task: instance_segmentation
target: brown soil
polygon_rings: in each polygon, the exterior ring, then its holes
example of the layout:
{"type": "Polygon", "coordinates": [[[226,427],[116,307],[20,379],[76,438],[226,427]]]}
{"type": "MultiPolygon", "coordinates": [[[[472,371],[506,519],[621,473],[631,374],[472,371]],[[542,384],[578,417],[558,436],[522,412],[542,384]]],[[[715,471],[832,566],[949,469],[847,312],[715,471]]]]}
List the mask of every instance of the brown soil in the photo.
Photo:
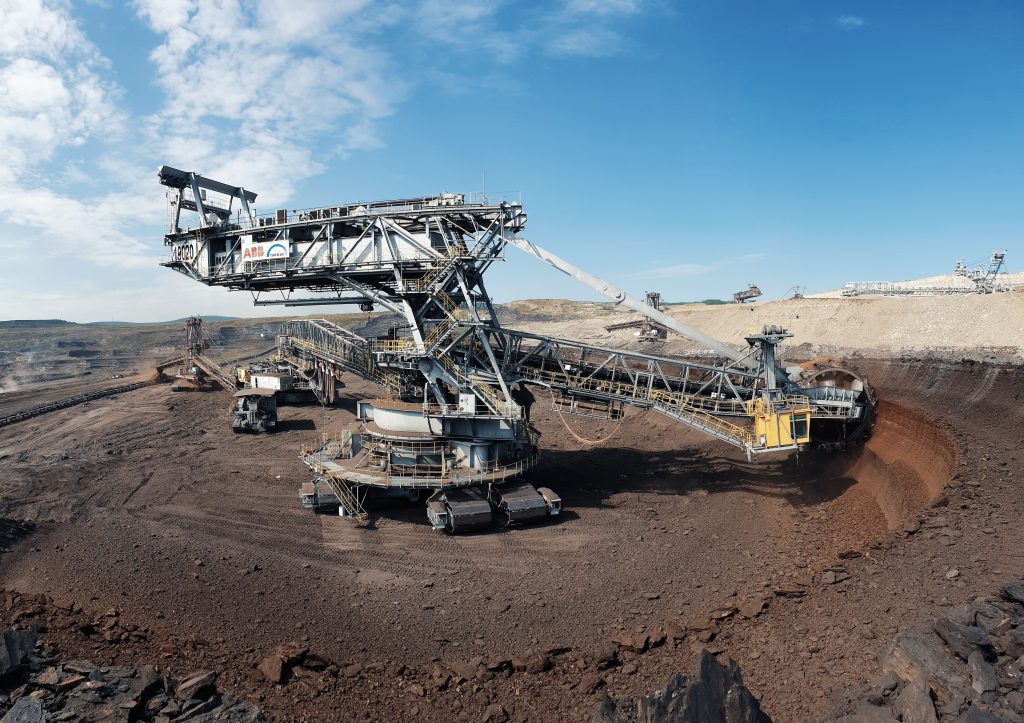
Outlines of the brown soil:
{"type": "MultiPolygon", "coordinates": [[[[352,398],[377,394],[372,386],[353,380],[345,408],[281,407],[282,431],[262,436],[231,435],[226,422],[226,394],[174,394],[163,384],[20,423],[0,431],[0,516],[35,521],[37,530],[0,557],[0,585],[97,610],[118,609],[122,623],[150,630],[146,640],[98,641],[72,627],[47,634],[70,655],[221,670],[223,686],[260,703],[275,720],[481,719],[486,706],[500,700],[514,719],[588,719],[597,696],[574,687],[596,664],[595,648],[619,637],[682,628],[679,639],[642,654],[621,653],[633,666],[603,672],[609,693],[634,696],[664,683],[671,672],[690,669],[701,646],[735,657],[768,714],[781,721],[819,717],[849,690],[875,677],[877,655],[898,628],[1024,570],[1019,544],[1024,508],[1019,467],[1021,368],[906,359],[861,363],[883,400],[870,442],[838,458],[809,454],[748,464],[723,447],[652,413],[632,413],[600,448],[582,447],[541,400],[534,410],[546,456],[533,478],[555,488],[566,500],[566,514],[553,524],[451,537],[430,530],[421,505],[377,505],[370,530],[336,517],[314,515],[298,506],[297,489],[308,473],[295,456],[300,444],[352,420],[352,398]],[[265,683],[254,671],[263,656],[293,639],[349,669],[326,688],[265,683]],[[474,658],[510,658],[556,647],[572,648],[554,659],[554,670],[431,687],[432,674],[474,658]],[[761,615],[731,614],[710,626],[714,610],[768,600],[761,615]],[[923,509],[925,522],[913,535],[907,529],[923,509]],[[839,570],[838,584],[822,584],[829,569],[839,570]],[[953,566],[962,574],[952,582],[943,574],[953,566]]],[[[612,426],[569,417],[577,435],[597,439],[612,431],[612,426]]]]}

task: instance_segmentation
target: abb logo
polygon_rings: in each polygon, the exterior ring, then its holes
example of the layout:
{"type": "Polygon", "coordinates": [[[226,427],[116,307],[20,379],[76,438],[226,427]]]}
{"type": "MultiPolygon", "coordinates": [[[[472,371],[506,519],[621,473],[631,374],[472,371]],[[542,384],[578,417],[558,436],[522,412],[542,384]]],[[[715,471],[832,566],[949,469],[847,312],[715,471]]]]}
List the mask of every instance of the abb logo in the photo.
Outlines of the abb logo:
{"type": "Polygon", "coordinates": [[[272,258],[284,257],[288,255],[288,252],[284,245],[279,243],[275,243],[267,247],[262,244],[255,244],[243,249],[243,259],[246,260],[272,258]]]}

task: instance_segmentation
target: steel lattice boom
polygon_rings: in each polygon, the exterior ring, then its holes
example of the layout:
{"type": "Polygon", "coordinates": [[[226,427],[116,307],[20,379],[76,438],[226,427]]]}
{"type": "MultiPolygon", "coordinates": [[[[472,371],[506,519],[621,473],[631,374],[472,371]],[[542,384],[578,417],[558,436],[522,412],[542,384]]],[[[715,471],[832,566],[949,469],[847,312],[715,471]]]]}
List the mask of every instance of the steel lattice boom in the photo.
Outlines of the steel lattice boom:
{"type": "Polygon", "coordinates": [[[532,386],[550,389],[558,410],[617,419],[625,405],[652,409],[753,454],[794,449],[809,442],[812,421],[847,431],[865,426],[871,406],[861,380],[803,388],[775,364],[775,346],[790,335],[774,326],[748,338],[746,350],[727,346],[520,237],[528,217],[519,203],[460,194],[334,206],[260,216],[252,211],[254,193],[164,166],[159,175],[169,190],[172,224],[164,240],[172,253],[162,264],[208,285],[252,292],[256,304],[310,305],[351,303],[368,310],[380,307],[398,314],[403,322],[384,338],[364,338],[324,320],[291,320],[282,326],[277,353],[330,399],[342,373],[355,374],[383,386],[391,399],[359,403],[359,415],[367,427],[303,452],[303,458],[316,475],[303,500],[316,507],[323,497],[360,516],[367,486],[398,490],[441,489],[427,507],[434,525],[461,528],[479,522],[480,497],[515,520],[543,509],[558,511],[557,496],[549,490],[537,491],[532,508],[521,485],[505,500],[501,485],[529,468],[537,459],[536,435],[529,421],[532,386]],[[697,362],[609,349],[510,330],[500,324],[484,284],[485,273],[510,243],[657,323],[698,342],[719,357],[717,362],[697,362]],[[181,228],[181,209],[196,211],[196,227],[181,228]],[[463,487],[466,500],[447,493],[463,487]]]}

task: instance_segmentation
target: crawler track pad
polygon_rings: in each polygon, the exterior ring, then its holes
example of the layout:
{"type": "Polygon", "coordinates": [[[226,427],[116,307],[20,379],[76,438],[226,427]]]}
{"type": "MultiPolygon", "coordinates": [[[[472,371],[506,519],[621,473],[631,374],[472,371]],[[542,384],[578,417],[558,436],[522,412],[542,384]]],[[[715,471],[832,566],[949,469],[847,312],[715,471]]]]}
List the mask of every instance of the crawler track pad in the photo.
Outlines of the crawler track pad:
{"type": "Polygon", "coordinates": [[[543,518],[548,515],[548,506],[544,498],[531,484],[524,482],[509,482],[493,490],[492,494],[495,501],[495,507],[506,516],[508,523],[519,523],[531,521],[543,518]]]}
{"type": "Polygon", "coordinates": [[[467,488],[448,491],[444,495],[444,501],[449,513],[447,528],[453,532],[457,532],[489,526],[492,521],[491,506],[481,492],[473,488],[467,488]]]}

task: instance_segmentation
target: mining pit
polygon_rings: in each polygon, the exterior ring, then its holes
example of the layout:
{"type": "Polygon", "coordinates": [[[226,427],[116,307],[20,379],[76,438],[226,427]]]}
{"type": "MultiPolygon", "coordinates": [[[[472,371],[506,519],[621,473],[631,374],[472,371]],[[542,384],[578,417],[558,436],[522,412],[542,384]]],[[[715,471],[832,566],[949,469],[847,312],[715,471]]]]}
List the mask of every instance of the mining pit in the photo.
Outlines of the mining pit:
{"type": "MultiPolygon", "coordinates": [[[[533,417],[542,435],[543,461],[528,477],[561,493],[566,512],[546,524],[459,535],[438,534],[426,523],[422,503],[372,502],[368,528],[332,515],[317,515],[299,506],[298,489],[309,473],[296,457],[299,446],[354,420],[354,401],[380,395],[372,384],[351,378],[340,407],[281,406],[279,432],[267,435],[232,435],[225,416],[231,399],[221,392],[171,394],[168,385],[151,386],[0,428],[0,534],[0,585],[7,593],[0,624],[31,623],[62,656],[118,665],[154,664],[179,676],[200,669],[218,671],[220,686],[259,706],[271,720],[501,720],[495,705],[511,720],[590,720],[601,697],[644,694],[692,667],[702,649],[739,662],[746,683],[775,722],[821,719],[845,710],[879,674],[879,657],[901,629],[1024,573],[1024,498],[1021,475],[1024,373],[1019,355],[876,350],[848,361],[873,387],[880,403],[869,438],[839,454],[809,452],[748,462],[736,451],[653,413],[629,410],[621,423],[558,416],[539,394],[533,417]],[[272,684],[258,667],[277,647],[293,641],[330,664],[324,669],[301,669],[272,684]],[[116,621],[109,636],[82,622],[106,614],[116,621]]],[[[85,382],[69,377],[63,387],[35,386],[32,394],[0,397],[0,412],[85,382]]],[[[795,349],[807,358],[823,349],[795,349]]]]}

